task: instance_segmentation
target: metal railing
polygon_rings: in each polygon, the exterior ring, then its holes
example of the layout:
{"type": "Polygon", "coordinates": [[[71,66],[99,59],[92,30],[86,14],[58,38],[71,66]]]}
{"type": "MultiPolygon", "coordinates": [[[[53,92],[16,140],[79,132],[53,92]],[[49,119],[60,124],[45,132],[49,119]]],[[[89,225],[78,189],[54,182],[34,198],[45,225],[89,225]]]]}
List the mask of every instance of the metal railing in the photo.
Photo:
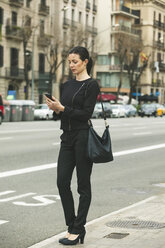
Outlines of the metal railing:
{"type": "Polygon", "coordinates": [[[22,36],[22,32],[23,32],[22,28],[21,28],[17,26],[6,26],[6,34],[7,38],[12,38],[22,40],[23,39],[22,36]]]}
{"type": "Polygon", "coordinates": [[[16,7],[22,7],[23,5],[23,0],[9,0],[9,4],[16,7]]]}
{"type": "Polygon", "coordinates": [[[19,68],[14,66],[14,67],[5,68],[6,72],[5,74],[7,78],[10,78],[23,80],[24,78],[24,69],[19,69],[19,68]]]}
{"type": "Polygon", "coordinates": [[[49,15],[49,6],[43,5],[44,4],[39,4],[39,14],[44,15],[49,15]]]}

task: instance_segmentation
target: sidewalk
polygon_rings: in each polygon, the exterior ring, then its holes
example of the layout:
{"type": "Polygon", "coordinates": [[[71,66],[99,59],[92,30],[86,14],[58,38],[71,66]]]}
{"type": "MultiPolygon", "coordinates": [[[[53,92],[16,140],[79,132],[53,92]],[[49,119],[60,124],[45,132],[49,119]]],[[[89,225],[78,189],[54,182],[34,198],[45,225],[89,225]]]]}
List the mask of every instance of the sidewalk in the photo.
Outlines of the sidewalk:
{"type": "MultiPolygon", "coordinates": [[[[145,200],[132,205],[123,209],[114,212],[90,222],[86,226],[87,233],[83,244],[79,244],[75,246],[71,246],[69,247],[84,248],[165,248],[165,193],[160,195],[151,197],[145,200]],[[123,237],[125,233],[127,236],[123,237]]],[[[67,247],[58,243],[58,239],[64,236],[66,233],[62,233],[51,238],[34,245],[28,248],[60,248],[67,247]]]]}

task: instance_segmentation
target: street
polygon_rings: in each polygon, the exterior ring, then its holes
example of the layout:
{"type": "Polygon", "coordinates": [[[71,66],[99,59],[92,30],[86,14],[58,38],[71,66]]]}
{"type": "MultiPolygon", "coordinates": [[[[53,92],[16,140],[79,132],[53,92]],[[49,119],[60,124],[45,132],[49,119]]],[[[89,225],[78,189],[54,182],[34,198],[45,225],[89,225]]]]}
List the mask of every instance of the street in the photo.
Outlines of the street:
{"type": "MultiPolygon", "coordinates": [[[[0,230],[0,248],[27,248],[36,243],[66,230],[62,208],[56,184],[56,171],[58,154],[60,143],[60,123],[52,121],[36,121],[32,122],[15,122],[3,123],[0,127],[0,230]]],[[[92,202],[87,221],[89,221],[147,198],[154,195],[165,192],[165,187],[160,183],[165,183],[165,117],[161,118],[145,118],[135,117],[137,118],[108,119],[110,130],[114,155],[114,161],[106,164],[94,164],[92,178],[92,202]]],[[[93,125],[100,134],[104,129],[104,121],[101,119],[93,120],[93,125]]],[[[74,173],[72,187],[76,200],[76,205],[78,201],[76,178],[74,173]]]]}

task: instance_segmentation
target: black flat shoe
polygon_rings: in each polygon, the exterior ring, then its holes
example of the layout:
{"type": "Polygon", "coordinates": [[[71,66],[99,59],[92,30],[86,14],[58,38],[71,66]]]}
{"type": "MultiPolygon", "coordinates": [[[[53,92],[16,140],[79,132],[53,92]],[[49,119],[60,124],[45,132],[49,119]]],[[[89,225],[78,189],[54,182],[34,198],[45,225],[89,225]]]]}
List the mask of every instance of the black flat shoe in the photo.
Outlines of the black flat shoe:
{"type": "Polygon", "coordinates": [[[66,238],[62,240],[61,241],[60,243],[64,245],[75,245],[79,243],[79,240],[82,245],[84,242],[84,238],[86,233],[85,230],[83,232],[79,234],[77,238],[73,240],[68,240],[70,239],[66,238]]]}

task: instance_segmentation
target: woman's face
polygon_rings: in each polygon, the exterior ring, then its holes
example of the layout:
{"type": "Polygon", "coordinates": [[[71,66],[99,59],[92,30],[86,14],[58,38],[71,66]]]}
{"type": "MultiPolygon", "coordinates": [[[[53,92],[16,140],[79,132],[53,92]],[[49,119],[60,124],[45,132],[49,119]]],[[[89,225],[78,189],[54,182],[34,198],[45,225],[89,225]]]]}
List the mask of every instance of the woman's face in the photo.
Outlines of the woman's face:
{"type": "Polygon", "coordinates": [[[73,54],[69,54],[68,59],[70,68],[72,71],[72,73],[77,75],[84,71],[85,69],[86,71],[86,66],[88,61],[86,58],[85,61],[82,61],[80,58],[79,54],[77,54],[71,53],[73,54]]]}

